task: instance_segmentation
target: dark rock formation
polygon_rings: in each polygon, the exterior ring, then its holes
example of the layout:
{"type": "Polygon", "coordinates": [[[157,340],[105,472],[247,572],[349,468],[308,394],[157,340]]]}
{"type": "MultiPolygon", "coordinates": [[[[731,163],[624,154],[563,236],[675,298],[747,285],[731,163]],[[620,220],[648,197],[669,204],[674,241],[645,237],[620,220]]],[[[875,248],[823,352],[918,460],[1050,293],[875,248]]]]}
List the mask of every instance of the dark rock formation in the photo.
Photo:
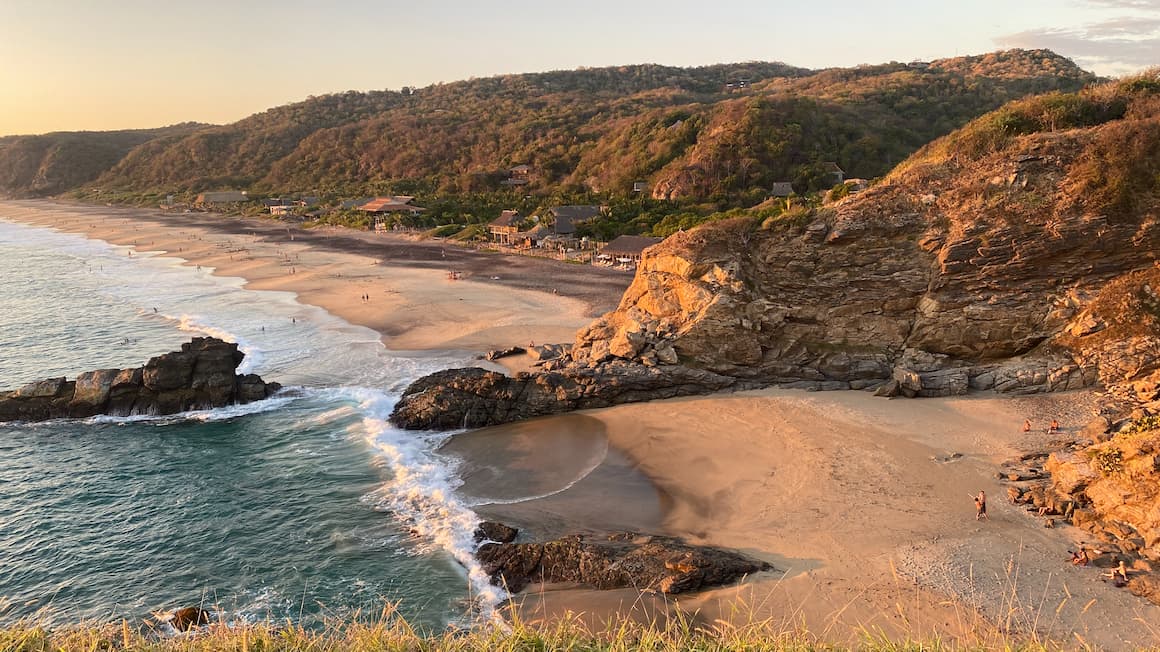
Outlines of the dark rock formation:
{"type": "Polygon", "coordinates": [[[503,349],[490,351],[484,355],[484,359],[491,361],[506,357],[523,354],[526,352],[525,348],[518,346],[514,346],[503,349]]]}
{"type": "Polygon", "coordinates": [[[514,593],[520,591],[530,583],[545,582],[575,582],[601,589],[632,588],[653,590],[668,594],[699,590],[732,582],[748,574],[773,569],[768,563],[753,560],[736,553],[712,548],[688,545],[674,538],[623,533],[603,538],[586,538],[578,535],[544,543],[485,543],[476,555],[494,583],[514,593]]]}
{"type": "Polygon", "coordinates": [[[194,627],[205,625],[211,623],[211,614],[207,611],[201,608],[195,607],[185,607],[175,611],[172,619],[170,623],[177,631],[184,632],[189,630],[194,627]]]}
{"type": "Polygon", "coordinates": [[[518,535],[518,529],[504,524],[492,521],[484,521],[479,525],[474,533],[474,538],[477,543],[487,541],[501,543],[510,543],[514,541],[518,535]]]}
{"type": "Polygon", "coordinates": [[[264,399],[282,388],[278,383],[266,383],[257,375],[235,375],[235,370],[244,358],[237,345],[214,338],[195,338],[180,350],[152,358],[143,367],[128,369],[103,369],[80,374],[75,381],[58,378],[34,382],[14,391],[0,392],[0,421],[39,421],[57,418],[82,418],[100,414],[123,416],[134,414],[170,414],[195,409],[207,409],[264,399]]]}
{"type": "Polygon", "coordinates": [[[706,371],[677,366],[653,368],[629,364],[606,364],[597,369],[573,368],[534,374],[521,373],[513,377],[477,368],[445,370],[422,378],[408,387],[389,418],[402,428],[439,430],[490,426],[533,417],[654,399],[709,393],[738,385],[737,380],[706,371]]]}

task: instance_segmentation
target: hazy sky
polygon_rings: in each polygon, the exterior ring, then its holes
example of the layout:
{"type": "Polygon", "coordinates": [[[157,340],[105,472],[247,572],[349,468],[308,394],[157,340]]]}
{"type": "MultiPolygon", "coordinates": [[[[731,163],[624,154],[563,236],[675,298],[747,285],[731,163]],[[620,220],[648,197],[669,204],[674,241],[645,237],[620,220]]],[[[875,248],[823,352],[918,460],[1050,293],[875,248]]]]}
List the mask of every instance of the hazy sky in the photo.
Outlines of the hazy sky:
{"type": "Polygon", "coordinates": [[[417,86],[499,74],[642,63],[686,66],[755,60],[778,61],[810,68],[941,58],[1009,48],[1049,48],[1098,73],[1115,76],[1160,63],[1160,0],[836,0],[809,2],[805,0],[594,0],[507,2],[457,0],[0,0],[0,134],[152,127],[186,121],[228,123],[267,108],[326,93],[417,86]]]}

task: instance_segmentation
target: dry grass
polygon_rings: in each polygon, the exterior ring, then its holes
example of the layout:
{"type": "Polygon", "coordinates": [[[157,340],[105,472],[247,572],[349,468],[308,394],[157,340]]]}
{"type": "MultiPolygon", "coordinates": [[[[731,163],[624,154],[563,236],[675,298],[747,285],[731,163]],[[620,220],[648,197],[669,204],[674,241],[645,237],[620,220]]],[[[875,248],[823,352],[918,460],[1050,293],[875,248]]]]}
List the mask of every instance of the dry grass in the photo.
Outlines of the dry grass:
{"type": "MultiPolygon", "coordinates": [[[[786,633],[762,623],[741,627],[718,621],[709,627],[693,627],[688,621],[672,620],[666,625],[643,625],[625,620],[596,633],[576,618],[566,619],[548,627],[491,625],[468,631],[451,630],[437,635],[413,631],[404,621],[385,612],[378,621],[337,623],[319,630],[310,630],[291,624],[216,624],[200,631],[169,637],[142,634],[126,624],[86,625],[50,630],[29,622],[0,630],[0,652],[91,652],[101,650],[118,650],[148,652],[206,652],[215,651],[259,652],[301,651],[320,652],[396,651],[488,651],[503,652],[560,650],[590,651],[711,652],[763,650],[805,651],[810,650],[973,650],[996,649],[993,644],[952,645],[938,639],[920,640],[894,640],[877,631],[865,631],[861,643],[850,648],[819,642],[807,632],[786,633]]],[[[1038,642],[1018,643],[1000,643],[998,650],[1055,650],[1038,642]]]]}

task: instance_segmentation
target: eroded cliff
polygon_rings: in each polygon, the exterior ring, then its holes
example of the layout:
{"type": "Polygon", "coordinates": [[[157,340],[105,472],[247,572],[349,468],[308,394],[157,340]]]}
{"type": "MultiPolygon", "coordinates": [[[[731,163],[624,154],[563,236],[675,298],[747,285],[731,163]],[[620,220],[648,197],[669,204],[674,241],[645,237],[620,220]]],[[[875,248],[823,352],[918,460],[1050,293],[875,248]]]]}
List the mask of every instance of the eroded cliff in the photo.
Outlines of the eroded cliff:
{"type": "Polygon", "coordinates": [[[1117,117],[1083,128],[1007,133],[996,115],[926,149],[876,187],[820,210],[797,210],[761,223],[743,217],[676,234],[649,250],[619,307],[579,333],[571,353],[573,363],[596,366],[617,358],[652,365],[680,364],[762,382],[810,384],[819,388],[863,388],[891,382],[890,391],[928,395],[960,394],[970,388],[1017,392],[1069,389],[1101,383],[1128,400],[1152,400],[1157,393],[1156,260],[1160,236],[1157,224],[1156,176],[1160,165],[1160,105],[1151,90],[1092,93],[1084,100],[1117,117]],[[998,142],[978,145],[984,135],[998,142]]]}

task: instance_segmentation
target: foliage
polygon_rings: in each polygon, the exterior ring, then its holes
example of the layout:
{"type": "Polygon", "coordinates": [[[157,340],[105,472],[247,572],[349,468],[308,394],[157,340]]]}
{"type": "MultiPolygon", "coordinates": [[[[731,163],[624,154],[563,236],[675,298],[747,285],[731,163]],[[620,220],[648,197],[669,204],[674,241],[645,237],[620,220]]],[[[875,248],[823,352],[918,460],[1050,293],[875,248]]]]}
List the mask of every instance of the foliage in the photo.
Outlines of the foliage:
{"type": "Polygon", "coordinates": [[[922,149],[907,163],[946,159],[976,160],[1006,148],[1019,136],[1103,125],[1126,118],[1133,119],[1145,115],[1156,116],[1155,106],[1160,96],[1160,83],[1155,72],[1147,72],[1135,77],[1085,88],[1076,92],[1056,91],[1012,102],[974,120],[958,131],[922,149]]]}
{"type": "MultiPolygon", "coordinates": [[[[940,61],[922,69],[900,63],[813,72],[776,63],[744,63],[686,69],[649,65],[501,76],[412,89],[327,95],[269,110],[229,125],[156,138],[130,151],[103,175],[97,185],[104,189],[174,193],[233,188],[273,194],[303,192],[334,199],[392,193],[416,195],[421,206],[434,197],[472,196],[471,203],[487,205],[484,213],[450,207],[430,214],[429,222],[485,220],[497,207],[480,197],[534,196],[539,204],[555,195],[599,194],[605,201],[630,199],[635,182],[644,182],[654,196],[696,206],[707,201],[724,210],[759,204],[773,182],[793,182],[799,194],[831,187],[832,182],[821,163],[837,161],[850,176],[877,177],[926,142],[1011,99],[1047,89],[1075,90],[1092,78],[1065,59],[1043,51],[1014,51],[940,61]],[[511,166],[532,165],[527,186],[508,185],[511,166]]],[[[650,232],[654,224],[680,211],[685,225],[715,212],[685,207],[665,210],[631,226],[623,219],[606,234],[650,232]]]]}
{"type": "MultiPolygon", "coordinates": [[[[1119,216],[1132,215],[1151,204],[1160,192],[1160,110],[1153,117],[1106,125],[1097,131],[1062,184],[1078,205],[1091,211],[1108,212],[1110,221],[1119,216]]],[[[1160,103],[1154,107],[1160,109],[1160,103]]]]}
{"type": "Polygon", "coordinates": [[[12,136],[0,138],[0,192],[21,197],[49,196],[66,191],[92,181],[115,164],[134,148],[144,143],[160,138],[185,136],[209,126],[195,123],[185,123],[157,129],[131,130],[103,132],[59,132],[35,136],[12,136]]]}
{"type": "Polygon", "coordinates": [[[1160,429],[1160,415],[1148,415],[1135,420],[1131,423],[1129,427],[1121,432],[1125,435],[1133,435],[1160,429]]]}
{"type": "Polygon", "coordinates": [[[1104,476],[1116,475],[1124,470],[1123,451],[1113,446],[1109,446],[1102,448],[1094,449],[1090,453],[1093,466],[1104,476]]]}

